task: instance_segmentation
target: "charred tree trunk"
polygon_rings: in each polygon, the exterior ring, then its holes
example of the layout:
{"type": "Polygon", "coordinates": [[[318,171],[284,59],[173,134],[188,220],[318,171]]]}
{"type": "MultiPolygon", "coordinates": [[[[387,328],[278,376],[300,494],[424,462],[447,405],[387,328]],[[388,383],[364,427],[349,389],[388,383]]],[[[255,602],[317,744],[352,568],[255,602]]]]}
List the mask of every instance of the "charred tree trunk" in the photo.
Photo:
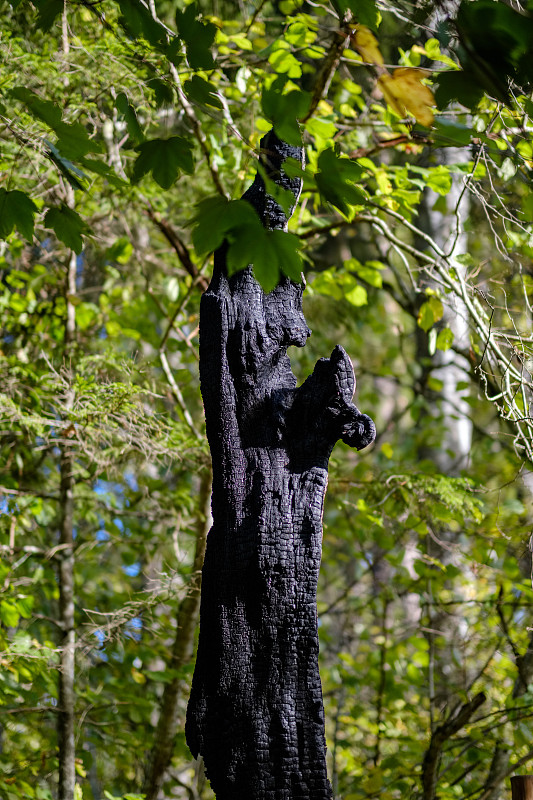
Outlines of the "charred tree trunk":
{"type": "MultiPolygon", "coordinates": [[[[284,278],[272,292],[265,294],[249,268],[228,278],[223,247],[215,254],[214,278],[202,299],[200,321],[200,371],[208,437],[213,461],[212,528],[208,536],[202,583],[200,638],[186,725],[187,742],[195,757],[201,754],[218,800],[327,800],[332,796],[326,769],[323,701],[318,665],[316,592],[321,553],[323,501],[327,484],[328,459],[336,441],[340,439],[359,450],[374,440],[374,423],[351,402],[355,383],[351,361],[339,345],[328,359],[319,359],[311,376],[298,389],[286,351],[289,345],[303,346],[310,333],[301,308],[303,286],[284,278]]],[[[287,156],[303,161],[303,150],[283,144],[271,131],[262,141],[262,164],[270,178],[299,198],[300,180],[286,177],[282,165],[287,156]]],[[[260,175],[243,197],[253,205],[267,228],[285,228],[288,222],[282,210],[266,192],[260,175]]]]}

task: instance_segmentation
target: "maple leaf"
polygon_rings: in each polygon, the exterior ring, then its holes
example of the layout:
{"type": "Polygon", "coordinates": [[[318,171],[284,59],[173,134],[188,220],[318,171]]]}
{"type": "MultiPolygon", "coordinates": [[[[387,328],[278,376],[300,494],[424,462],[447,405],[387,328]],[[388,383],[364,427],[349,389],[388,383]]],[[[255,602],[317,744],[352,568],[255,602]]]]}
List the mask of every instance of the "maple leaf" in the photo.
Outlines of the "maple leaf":
{"type": "Polygon", "coordinates": [[[402,67],[394,70],[393,75],[385,74],[381,75],[378,82],[387,102],[400,116],[404,116],[406,112],[412,115],[421,124],[428,127],[433,123],[434,116],[431,107],[435,105],[435,100],[431,89],[421,82],[427,73],[422,70],[402,67]]]}
{"type": "Polygon", "coordinates": [[[372,63],[378,65],[383,65],[384,61],[380,51],[378,42],[370,29],[362,25],[358,25],[356,32],[355,37],[351,37],[355,48],[366,62],[372,63]]]}

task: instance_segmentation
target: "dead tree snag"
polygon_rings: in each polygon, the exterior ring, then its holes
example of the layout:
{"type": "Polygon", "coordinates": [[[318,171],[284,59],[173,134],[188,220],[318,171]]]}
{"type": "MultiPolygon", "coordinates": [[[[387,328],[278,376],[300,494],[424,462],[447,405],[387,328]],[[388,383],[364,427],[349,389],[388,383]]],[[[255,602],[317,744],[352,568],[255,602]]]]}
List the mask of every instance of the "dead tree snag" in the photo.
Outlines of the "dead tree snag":
{"type": "MultiPolygon", "coordinates": [[[[287,354],[288,345],[303,346],[310,334],[301,307],[303,286],[284,278],[272,292],[265,294],[249,268],[227,278],[224,246],[216,253],[213,280],[202,298],[200,329],[200,372],[208,438],[213,460],[212,528],[208,536],[202,587],[200,639],[186,726],[187,741],[194,756],[203,755],[207,772],[218,800],[327,800],[332,796],[326,769],[323,701],[318,665],[316,590],[321,557],[322,513],[330,452],[338,439],[360,450],[374,440],[374,422],[351,403],[355,383],[351,361],[339,345],[328,359],[320,359],[304,384],[298,389],[287,354]]],[[[301,180],[287,178],[282,163],[289,156],[303,161],[302,150],[285,144],[271,132],[262,141],[262,163],[270,179],[292,191],[297,202],[301,180]]],[[[287,220],[282,208],[267,194],[260,174],[244,196],[253,205],[267,228],[286,228],[287,220]]]]}

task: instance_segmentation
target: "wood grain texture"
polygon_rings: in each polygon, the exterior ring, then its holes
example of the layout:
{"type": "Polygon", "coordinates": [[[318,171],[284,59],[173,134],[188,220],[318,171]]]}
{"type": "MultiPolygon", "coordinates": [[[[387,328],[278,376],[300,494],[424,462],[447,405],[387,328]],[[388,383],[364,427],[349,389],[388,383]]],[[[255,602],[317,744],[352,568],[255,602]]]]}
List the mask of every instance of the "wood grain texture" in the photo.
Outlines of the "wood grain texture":
{"type": "Polygon", "coordinates": [[[511,778],[512,800],[533,800],[533,776],[515,776],[511,778]]]}
{"type": "MultiPolygon", "coordinates": [[[[200,320],[200,378],[213,465],[213,527],[209,533],[202,580],[199,647],[186,723],[187,742],[194,756],[203,755],[209,778],[218,800],[329,800],[332,794],[326,770],[323,702],[318,664],[316,593],[321,554],[323,502],[327,484],[328,460],[335,442],[340,439],[360,450],[375,438],[374,422],[353,405],[354,377],[351,361],[338,345],[329,359],[320,359],[304,384],[298,389],[286,351],[289,345],[303,346],[310,333],[301,309],[303,286],[284,278],[273,291],[265,295],[250,268],[227,278],[224,246],[216,253],[213,280],[202,298],[200,320]]],[[[301,188],[300,179],[288,179],[281,167],[286,156],[303,161],[302,150],[286,145],[271,133],[262,140],[262,162],[270,178],[292,191],[296,202],[301,188]]],[[[288,223],[282,209],[266,193],[260,175],[244,197],[255,206],[266,228],[284,229],[288,223]]]]}

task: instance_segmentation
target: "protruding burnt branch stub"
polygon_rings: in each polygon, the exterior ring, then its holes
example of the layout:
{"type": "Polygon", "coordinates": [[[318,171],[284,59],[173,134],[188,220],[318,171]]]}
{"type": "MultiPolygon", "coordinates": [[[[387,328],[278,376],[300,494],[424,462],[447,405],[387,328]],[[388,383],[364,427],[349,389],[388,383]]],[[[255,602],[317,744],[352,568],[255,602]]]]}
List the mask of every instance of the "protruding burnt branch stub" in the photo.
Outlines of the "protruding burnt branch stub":
{"type": "MultiPolygon", "coordinates": [[[[265,294],[249,268],[227,278],[224,246],[215,255],[214,276],[202,299],[200,317],[200,376],[213,469],[213,526],[209,534],[202,581],[200,639],[186,726],[187,741],[194,756],[202,755],[217,800],[328,800],[332,796],[326,769],[323,701],[318,665],[316,590],[321,557],[322,513],[330,452],[339,439],[360,450],[375,439],[374,423],[351,402],[355,384],[351,361],[339,345],[328,359],[320,359],[302,387],[297,388],[286,349],[291,345],[304,346],[309,333],[301,307],[303,286],[284,278],[272,292],[265,294]]],[[[271,132],[261,141],[263,165],[270,179],[293,192],[296,204],[301,188],[300,180],[287,178],[282,165],[287,156],[303,162],[303,150],[284,144],[271,132]]],[[[255,208],[268,228],[285,228],[288,220],[280,206],[267,194],[260,174],[244,196],[255,208]]]]}

